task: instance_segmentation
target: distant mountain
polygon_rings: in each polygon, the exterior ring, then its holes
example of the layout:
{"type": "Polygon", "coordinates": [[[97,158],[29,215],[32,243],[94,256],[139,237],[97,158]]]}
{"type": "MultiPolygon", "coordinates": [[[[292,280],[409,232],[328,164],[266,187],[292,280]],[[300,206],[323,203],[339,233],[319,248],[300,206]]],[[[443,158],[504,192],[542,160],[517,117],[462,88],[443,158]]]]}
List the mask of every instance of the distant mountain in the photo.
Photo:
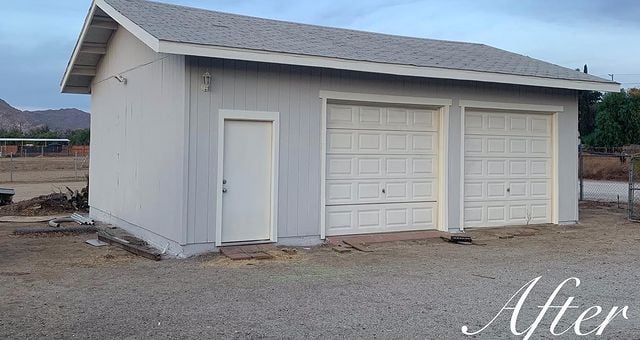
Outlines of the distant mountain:
{"type": "Polygon", "coordinates": [[[48,126],[50,130],[61,131],[90,128],[90,114],[84,111],[73,108],[69,108],[53,110],[29,111],[23,111],[15,108],[0,98],[0,129],[8,130],[13,129],[18,129],[25,132],[39,127],[48,126]]]}

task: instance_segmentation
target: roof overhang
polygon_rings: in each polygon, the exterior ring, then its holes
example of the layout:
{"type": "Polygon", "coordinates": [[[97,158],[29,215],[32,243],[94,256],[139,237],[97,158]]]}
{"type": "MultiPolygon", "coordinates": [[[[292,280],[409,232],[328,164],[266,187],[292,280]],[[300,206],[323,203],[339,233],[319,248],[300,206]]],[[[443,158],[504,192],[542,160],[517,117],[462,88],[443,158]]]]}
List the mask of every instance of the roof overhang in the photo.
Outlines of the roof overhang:
{"type": "Polygon", "coordinates": [[[83,65],[77,61],[90,45],[97,42],[86,40],[87,33],[96,28],[94,19],[98,18],[104,22],[104,16],[96,16],[96,12],[103,14],[130,32],[154,51],[161,53],[260,62],[325,68],[405,76],[485,82],[578,90],[588,90],[606,92],[617,92],[621,89],[619,83],[609,82],[585,81],[478,71],[384,63],[326,57],[257,50],[234,48],[160,40],[153,36],[109,5],[103,0],[95,0],[92,6],[62,81],[62,92],[73,93],[90,93],[90,86],[91,80],[85,85],[78,86],[69,80],[75,75],[82,76],[82,70],[86,74],[90,73],[91,69],[83,69],[87,66],[95,68],[97,65],[83,65]]]}
{"type": "Polygon", "coordinates": [[[545,87],[581,90],[590,90],[606,92],[616,92],[620,90],[620,83],[583,81],[529,76],[453,69],[382,63],[334,58],[252,50],[230,48],[165,41],[159,41],[159,47],[157,51],[163,53],[217,58],[305,66],[375,73],[418,77],[474,81],[545,87]]]}
{"type": "Polygon", "coordinates": [[[98,65],[103,55],[105,55],[107,50],[107,45],[114,31],[118,29],[118,23],[114,20],[99,7],[96,0],[91,5],[88,15],[85,19],[83,27],[66,68],[61,83],[61,92],[66,93],[72,93],[89,94],[91,91],[91,83],[96,74],[98,65]]]}

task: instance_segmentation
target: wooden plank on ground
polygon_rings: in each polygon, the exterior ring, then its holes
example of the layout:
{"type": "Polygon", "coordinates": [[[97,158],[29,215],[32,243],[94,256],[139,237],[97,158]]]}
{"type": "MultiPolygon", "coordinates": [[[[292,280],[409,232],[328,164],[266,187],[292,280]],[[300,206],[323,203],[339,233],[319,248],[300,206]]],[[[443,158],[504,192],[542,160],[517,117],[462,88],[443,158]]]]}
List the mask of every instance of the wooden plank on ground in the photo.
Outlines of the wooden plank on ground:
{"type": "Polygon", "coordinates": [[[98,234],[98,240],[112,244],[132,253],[149,259],[157,261],[161,260],[161,254],[156,250],[152,248],[147,246],[143,246],[134,244],[122,239],[111,235],[105,232],[101,231],[98,234]]]}
{"type": "Polygon", "coordinates": [[[362,243],[355,242],[351,241],[343,240],[341,241],[359,251],[366,252],[372,252],[374,251],[370,249],[362,243]]]}

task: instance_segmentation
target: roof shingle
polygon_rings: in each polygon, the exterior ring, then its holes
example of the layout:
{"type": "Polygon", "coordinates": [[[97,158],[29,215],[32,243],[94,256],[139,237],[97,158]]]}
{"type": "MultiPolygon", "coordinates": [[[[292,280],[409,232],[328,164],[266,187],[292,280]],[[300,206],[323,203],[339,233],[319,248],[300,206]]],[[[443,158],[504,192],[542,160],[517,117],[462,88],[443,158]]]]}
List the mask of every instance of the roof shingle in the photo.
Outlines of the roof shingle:
{"type": "Polygon", "coordinates": [[[481,44],[407,37],[295,23],[245,16],[141,0],[104,0],[112,7],[159,40],[176,42],[255,50],[393,64],[486,72],[592,82],[614,83],[605,79],[525,56],[481,44]]]}

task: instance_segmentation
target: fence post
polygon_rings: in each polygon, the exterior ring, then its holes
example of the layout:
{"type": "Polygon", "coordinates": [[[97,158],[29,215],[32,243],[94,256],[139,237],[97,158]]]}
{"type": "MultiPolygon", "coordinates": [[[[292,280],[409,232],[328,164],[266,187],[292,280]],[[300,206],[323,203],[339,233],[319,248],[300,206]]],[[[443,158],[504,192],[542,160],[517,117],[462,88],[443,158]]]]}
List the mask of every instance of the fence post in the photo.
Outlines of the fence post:
{"type": "Polygon", "coordinates": [[[77,158],[77,152],[75,152],[74,157],[74,177],[77,182],[78,179],[77,158]]]}
{"type": "Polygon", "coordinates": [[[628,182],[629,186],[628,197],[628,220],[634,220],[634,208],[635,188],[634,184],[635,180],[635,170],[634,172],[635,164],[635,157],[631,156],[629,159],[629,177],[628,182]]]}
{"type": "Polygon", "coordinates": [[[584,164],[583,147],[581,143],[579,146],[579,169],[578,167],[579,175],[579,200],[582,201],[584,200],[584,183],[583,174],[584,164]]]}
{"type": "Polygon", "coordinates": [[[13,161],[13,152],[11,152],[10,155],[10,182],[13,182],[13,166],[14,168],[13,161]]]}

